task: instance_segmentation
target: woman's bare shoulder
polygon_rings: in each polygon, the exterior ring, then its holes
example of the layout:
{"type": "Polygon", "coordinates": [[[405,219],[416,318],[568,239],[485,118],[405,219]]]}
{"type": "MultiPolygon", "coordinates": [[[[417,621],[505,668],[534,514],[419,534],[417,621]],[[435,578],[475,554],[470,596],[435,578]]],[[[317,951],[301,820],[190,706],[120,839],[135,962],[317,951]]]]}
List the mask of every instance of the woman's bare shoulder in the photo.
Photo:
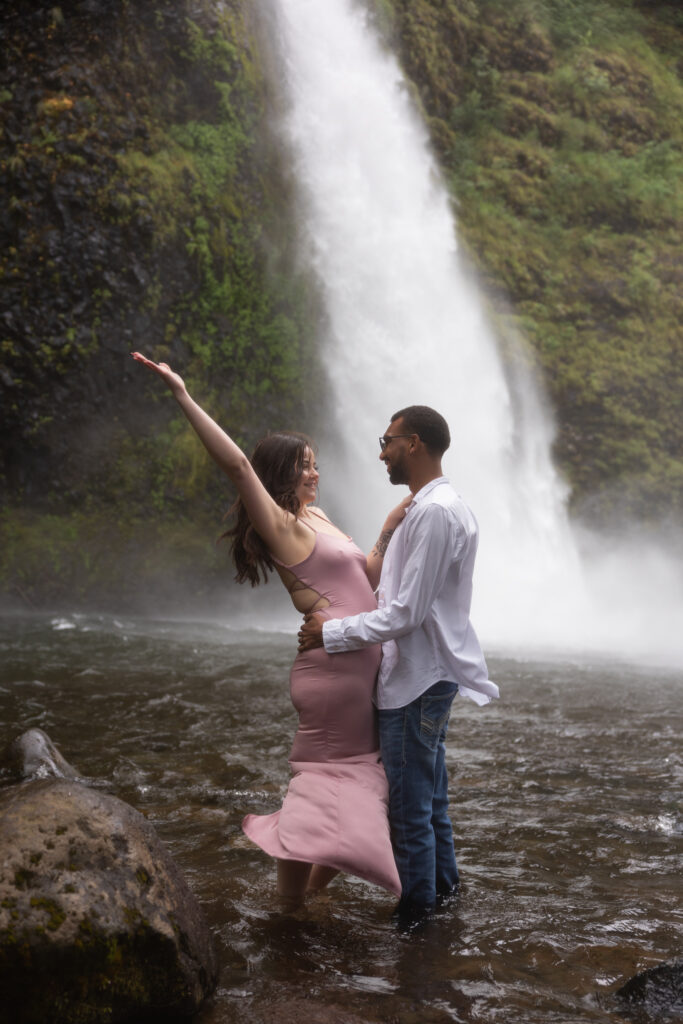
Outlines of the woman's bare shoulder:
{"type": "Polygon", "coordinates": [[[306,510],[307,512],[320,517],[324,519],[328,522],[331,522],[327,514],[320,507],[309,505],[306,510]]]}

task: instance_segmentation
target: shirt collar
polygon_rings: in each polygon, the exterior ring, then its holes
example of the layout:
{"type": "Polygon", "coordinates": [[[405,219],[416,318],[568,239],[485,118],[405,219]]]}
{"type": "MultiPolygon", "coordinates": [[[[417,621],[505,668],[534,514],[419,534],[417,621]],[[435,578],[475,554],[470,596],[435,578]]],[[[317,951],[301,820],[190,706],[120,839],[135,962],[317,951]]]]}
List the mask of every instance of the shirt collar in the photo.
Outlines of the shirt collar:
{"type": "Polygon", "coordinates": [[[411,508],[415,505],[420,502],[437,486],[444,483],[448,483],[448,478],[444,476],[440,476],[430,481],[414,495],[413,500],[409,508],[411,508]]]}

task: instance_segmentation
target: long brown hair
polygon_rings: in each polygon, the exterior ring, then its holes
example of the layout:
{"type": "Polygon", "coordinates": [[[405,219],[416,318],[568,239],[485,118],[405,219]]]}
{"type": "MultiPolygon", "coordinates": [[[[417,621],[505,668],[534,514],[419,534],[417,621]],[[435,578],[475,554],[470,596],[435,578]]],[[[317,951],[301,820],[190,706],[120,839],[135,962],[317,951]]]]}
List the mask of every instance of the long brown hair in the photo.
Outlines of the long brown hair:
{"type": "MultiPolygon", "coordinates": [[[[296,485],[302,472],[306,448],[315,451],[313,443],[306,435],[296,432],[282,431],[267,435],[257,443],[250,461],[256,473],[268,492],[280,507],[295,515],[300,512],[299,502],[295,492],[296,485]]],[[[262,574],[264,584],[268,579],[268,572],[274,569],[272,557],[262,539],[251,524],[242,500],[238,497],[228,513],[236,517],[235,524],[222,535],[232,539],[232,555],[236,570],[235,578],[240,584],[248,580],[253,587],[260,583],[262,574]]]]}

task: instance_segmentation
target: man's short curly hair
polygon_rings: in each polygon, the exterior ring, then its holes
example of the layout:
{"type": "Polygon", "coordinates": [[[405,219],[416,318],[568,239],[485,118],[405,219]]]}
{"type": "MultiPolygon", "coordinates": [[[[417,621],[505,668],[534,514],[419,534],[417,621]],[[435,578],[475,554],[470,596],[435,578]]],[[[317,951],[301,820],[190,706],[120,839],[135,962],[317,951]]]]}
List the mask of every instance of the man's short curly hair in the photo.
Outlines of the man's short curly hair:
{"type": "Polygon", "coordinates": [[[402,419],[405,432],[417,434],[431,455],[442,455],[450,446],[450,432],[446,421],[443,416],[430,407],[419,405],[413,405],[398,411],[390,418],[393,424],[398,418],[402,419]]]}

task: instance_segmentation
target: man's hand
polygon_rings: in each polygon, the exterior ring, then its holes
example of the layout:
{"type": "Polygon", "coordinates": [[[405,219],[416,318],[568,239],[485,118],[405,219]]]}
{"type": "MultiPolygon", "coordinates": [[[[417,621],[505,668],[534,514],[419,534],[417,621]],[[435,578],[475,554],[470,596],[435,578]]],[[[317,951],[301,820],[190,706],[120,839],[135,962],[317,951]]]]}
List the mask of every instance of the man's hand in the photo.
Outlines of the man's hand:
{"type": "Polygon", "coordinates": [[[311,612],[304,615],[304,622],[299,630],[298,637],[299,642],[298,647],[299,652],[301,652],[324,646],[323,641],[322,628],[324,620],[323,616],[318,612],[311,612]]]}

